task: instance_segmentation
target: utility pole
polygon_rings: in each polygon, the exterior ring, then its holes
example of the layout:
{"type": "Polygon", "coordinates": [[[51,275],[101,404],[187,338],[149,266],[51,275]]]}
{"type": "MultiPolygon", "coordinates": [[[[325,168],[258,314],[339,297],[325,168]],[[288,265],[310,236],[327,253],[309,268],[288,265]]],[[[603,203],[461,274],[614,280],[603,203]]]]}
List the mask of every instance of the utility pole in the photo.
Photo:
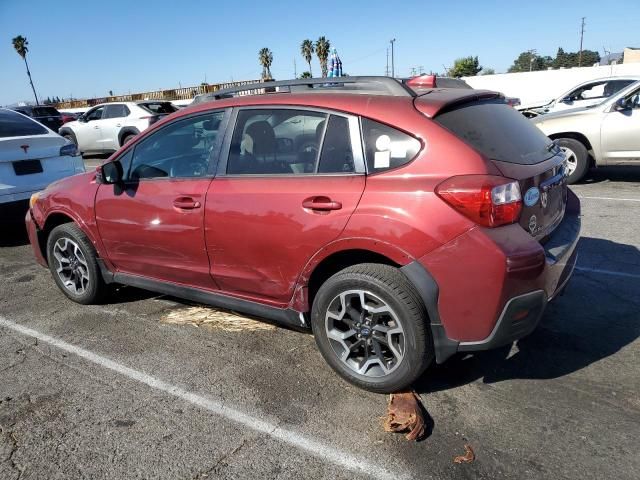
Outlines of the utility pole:
{"type": "Polygon", "coordinates": [[[580,40],[579,57],[578,67],[582,66],[581,65],[582,57],[583,43],[583,39],[585,23],[585,18],[587,17],[582,17],[581,26],[580,40]]]}
{"type": "Polygon", "coordinates": [[[420,66],[418,67],[419,71],[419,74],[422,75],[424,74],[424,66],[420,66]]]}
{"type": "Polygon", "coordinates": [[[387,76],[388,77],[390,73],[389,68],[389,49],[387,46],[386,53],[386,61],[385,76],[387,76]]]}
{"type": "Polygon", "coordinates": [[[533,63],[536,57],[537,52],[536,49],[532,49],[528,51],[530,54],[530,59],[529,64],[530,62],[530,68],[529,72],[531,72],[533,63]]]}
{"type": "Polygon", "coordinates": [[[294,68],[294,79],[298,78],[297,77],[297,72],[296,63],[295,56],[293,60],[294,68]]]}
{"type": "Polygon", "coordinates": [[[394,79],[395,77],[394,58],[394,44],[396,40],[395,38],[394,38],[390,40],[391,46],[391,75],[394,79]]]}

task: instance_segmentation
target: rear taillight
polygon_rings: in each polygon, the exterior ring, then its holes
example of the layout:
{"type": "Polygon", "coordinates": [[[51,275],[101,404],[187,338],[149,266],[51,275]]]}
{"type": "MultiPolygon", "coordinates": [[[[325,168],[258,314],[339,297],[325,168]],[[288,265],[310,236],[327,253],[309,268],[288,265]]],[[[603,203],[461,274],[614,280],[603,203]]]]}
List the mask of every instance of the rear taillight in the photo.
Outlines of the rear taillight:
{"type": "Polygon", "coordinates": [[[151,115],[153,116],[145,116],[140,118],[148,120],[150,126],[157,122],[160,118],[160,117],[156,115],[151,115]]]}
{"type": "Polygon", "coordinates": [[[518,222],[522,207],[522,198],[518,182],[503,177],[486,175],[464,175],[449,178],[437,186],[435,190],[436,194],[452,207],[479,225],[493,227],[518,222]]]}
{"type": "Polygon", "coordinates": [[[70,144],[66,144],[61,147],[60,150],[59,155],[62,156],[73,156],[77,155],[77,148],[75,144],[71,143],[70,144]]]}

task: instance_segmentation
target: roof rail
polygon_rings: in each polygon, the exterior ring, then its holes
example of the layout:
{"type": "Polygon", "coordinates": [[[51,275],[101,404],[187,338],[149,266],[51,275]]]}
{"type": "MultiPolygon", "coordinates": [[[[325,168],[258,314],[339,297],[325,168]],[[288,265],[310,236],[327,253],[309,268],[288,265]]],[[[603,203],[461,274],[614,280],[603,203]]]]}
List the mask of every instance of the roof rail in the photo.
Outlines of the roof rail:
{"type": "Polygon", "coordinates": [[[417,94],[395,78],[383,76],[356,76],[350,77],[313,78],[278,81],[259,82],[222,89],[214,92],[197,95],[191,104],[195,104],[227,98],[232,98],[245,92],[244,95],[257,95],[265,93],[347,93],[377,95],[405,96],[413,97],[417,94]]]}

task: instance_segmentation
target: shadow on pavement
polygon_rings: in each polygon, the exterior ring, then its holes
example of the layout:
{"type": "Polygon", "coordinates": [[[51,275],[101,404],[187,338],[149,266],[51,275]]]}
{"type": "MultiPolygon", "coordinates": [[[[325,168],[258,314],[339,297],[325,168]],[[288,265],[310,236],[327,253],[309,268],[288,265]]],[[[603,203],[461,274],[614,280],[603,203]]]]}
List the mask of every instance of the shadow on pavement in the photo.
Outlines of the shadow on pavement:
{"type": "MultiPolygon", "coordinates": [[[[487,384],[514,379],[554,379],[573,373],[614,354],[640,337],[640,282],[631,278],[576,271],[568,286],[566,293],[549,304],[540,324],[536,331],[517,342],[517,351],[510,356],[511,345],[494,350],[466,355],[458,354],[443,364],[431,366],[414,387],[419,394],[445,390],[480,380],[487,384]]],[[[580,240],[579,251],[606,251],[611,258],[619,258],[633,266],[640,267],[640,252],[636,247],[600,239],[584,237],[580,240]]]]}
{"type": "Polygon", "coordinates": [[[12,247],[28,245],[29,241],[26,228],[23,224],[15,223],[4,223],[0,225],[0,248],[5,247],[12,247]]]}
{"type": "Polygon", "coordinates": [[[608,166],[590,169],[585,178],[580,184],[594,184],[611,181],[620,182],[625,182],[640,183],[640,166],[608,166]]]}

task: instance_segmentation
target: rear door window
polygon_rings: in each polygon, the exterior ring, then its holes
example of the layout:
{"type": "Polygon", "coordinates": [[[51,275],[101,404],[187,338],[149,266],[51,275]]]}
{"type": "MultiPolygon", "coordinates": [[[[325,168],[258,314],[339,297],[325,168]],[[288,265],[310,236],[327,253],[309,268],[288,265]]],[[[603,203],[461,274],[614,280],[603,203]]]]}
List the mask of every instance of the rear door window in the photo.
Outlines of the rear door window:
{"type": "Polygon", "coordinates": [[[539,129],[520,113],[500,100],[490,100],[464,104],[437,115],[434,120],[484,155],[490,159],[505,162],[528,165],[539,163],[550,158],[556,153],[552,143],[539,129]]]}
{"type": "Polygon", "coordinates": [[[341,116],[331,115],[326,127],[318,169],[318,173],[351,173],[355,172],[354,158],[351,140],[349,130],[348,119],[341,116]]]}
{"type": "Polygon", "coordinates": [[[33,110],[33,116],[39,117],[46,116],[59,116],[60,114],[55,108],[51,107],[34,107],[33,110]]]}
{"type": "Polygon", "coordinates": [[[19,136],[30,136],[47,134],[48,130],[40,124],[15,112],[7,110],[0,109],[0,138],[14,137],[19,136]]]}
{"type": "Polygon", "coordinates": [[[362,127],[368,173],[377,173],[402,166],[410,162],[416,155],[421,147],[420,141],[413,137],[403,132],[384,124],[368,119],[362,118],[362,127]]]}
{"type": "Polygon", "coordinates": [[[105,107],[105,111],[102,118],[104,119],[115,118],[120,118],[125,117],[129,114],[129,110],[125,105],[121,104],[117,104],[115,105],[108,105],[105,107]]]}

